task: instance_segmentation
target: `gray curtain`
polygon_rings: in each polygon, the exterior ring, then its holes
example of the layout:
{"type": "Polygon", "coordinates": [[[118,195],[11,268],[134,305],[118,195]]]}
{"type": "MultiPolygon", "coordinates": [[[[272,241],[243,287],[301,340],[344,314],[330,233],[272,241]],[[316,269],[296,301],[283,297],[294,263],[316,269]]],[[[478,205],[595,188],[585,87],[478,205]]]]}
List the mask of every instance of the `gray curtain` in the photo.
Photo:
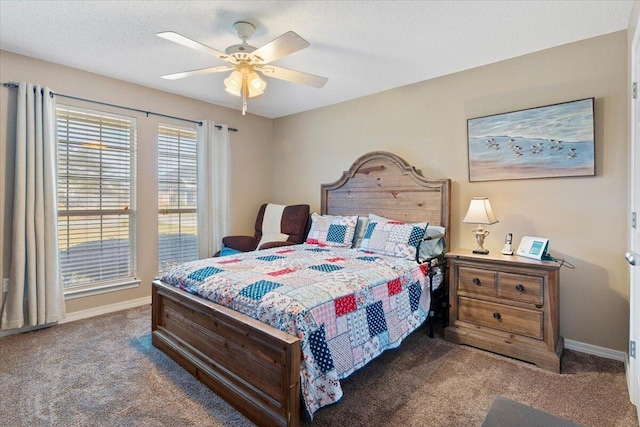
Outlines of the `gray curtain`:
{"type": "Polygon", "coordinates": [[[11,267],[8,290],[2,312],[1,329],[11,329],[48,324],[64,318],[64,295],[59,272],[56,182],[57,150],[55,102],[49,89],[27,83],[20,82],[17,92],[17,115],[15,149],[15,171],[13,221],[11,248],[11,267]]]}

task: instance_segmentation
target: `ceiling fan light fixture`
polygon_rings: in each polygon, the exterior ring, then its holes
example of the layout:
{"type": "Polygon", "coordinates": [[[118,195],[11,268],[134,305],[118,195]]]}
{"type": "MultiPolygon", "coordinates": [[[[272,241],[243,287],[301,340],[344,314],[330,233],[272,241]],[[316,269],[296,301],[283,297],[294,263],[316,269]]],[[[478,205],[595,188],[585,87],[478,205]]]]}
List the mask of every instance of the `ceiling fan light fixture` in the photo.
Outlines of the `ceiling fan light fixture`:
{"type": "Polygon", "coordinates": [[[210,55],[225,61],[229,65],[212,67],[182,72],[161,76],[168,79],[176,79],[203,74],[232,71],[230,75],[224,79],[225,91],[231,94],[242,98],[242,114],[247,113],[247,99],[262,95],[266,89],[267,83],[260,77],[265,76],[319,88],[325,86],[326,78],[285,68],[266,65],[281,58],[308,47],[309,43],[293,31],[289,31],[258,48],[248,44],[247,40],[251,38],[256,29],[254,25],[246,21],[238,21],[233,26],[242,42],[228,47],[223,52],[172,31],[158,32],[157,36],[178,44],[210,55]]]}
{"type": "Polygon", "coordinates": [[[260,78],[251,65],[247,64],[240,64],[224,81],[226,91],[232,95],[242,97],[242,114],[245,115],[247,108],[247,99],[261,95],[262,95],[266,87],[266,82],[260,78]]]}
{"type": "Polygon", "coordinates": [[[247,97],[251,98],[263,94],[266,87],[266,82],[260,78],[256,72],[251,69],[242,68],[242,69],[233,71],[224,81],[226,91],[236,96],[242,96],[242,94],[246,89],[247,97]]]}

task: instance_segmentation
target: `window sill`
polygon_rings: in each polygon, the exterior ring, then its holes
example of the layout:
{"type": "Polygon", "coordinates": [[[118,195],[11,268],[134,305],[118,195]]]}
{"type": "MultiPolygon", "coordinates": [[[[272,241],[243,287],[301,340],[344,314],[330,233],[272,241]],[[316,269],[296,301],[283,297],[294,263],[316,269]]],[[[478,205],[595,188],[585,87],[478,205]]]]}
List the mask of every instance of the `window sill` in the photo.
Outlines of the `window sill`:
{"type": "Polygon", "coordinates": [[[134,278],[132,278],[122,282],[103,284],[69,289],[64,291],[65,300],[80,298],[89,296],[135,288],[139,287],[141,280],[134,278]]]}

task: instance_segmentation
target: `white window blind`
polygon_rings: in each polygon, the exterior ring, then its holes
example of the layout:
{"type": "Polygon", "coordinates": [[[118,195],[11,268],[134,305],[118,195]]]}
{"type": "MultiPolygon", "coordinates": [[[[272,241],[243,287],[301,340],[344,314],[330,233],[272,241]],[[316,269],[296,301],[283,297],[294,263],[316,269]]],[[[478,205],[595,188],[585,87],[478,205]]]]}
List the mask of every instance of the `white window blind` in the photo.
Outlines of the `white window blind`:
{"type": "Polygon", "coordinates": [[[59,106],[57,110],[58,156],[58,219],[60,264],[64,287],[90,286],[125,281],[135,276],[135,137],[135,119],[99,112],[59,106]]]}
{"type": "Polygon", "coordinates": [[[158,248],[159,270],[162,274],[172,267],[181,263],[198,259],[197,230],[196,132],[195,130],[160,124],[158,130],[158,206],[159,210],[158,225],[159,244],[158,248]]]}

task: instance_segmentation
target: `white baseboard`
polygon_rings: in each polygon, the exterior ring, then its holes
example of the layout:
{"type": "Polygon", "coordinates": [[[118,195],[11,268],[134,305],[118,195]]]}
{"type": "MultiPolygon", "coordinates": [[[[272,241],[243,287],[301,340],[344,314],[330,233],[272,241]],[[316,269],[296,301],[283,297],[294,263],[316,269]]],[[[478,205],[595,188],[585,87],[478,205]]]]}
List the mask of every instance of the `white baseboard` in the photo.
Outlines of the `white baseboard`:
{"type": "Polygon", "coordinates": [[[151,296],[136,299],[94,308],[70,313],[66,315],[65,319],[61,320],[58,324],[63,324],[104,314],[115,312],[132,308],[151,304],[151,296]]]}
{"type": "Polygon", "coordinates": [[[597,356],[615,360],[625,362],[627,356],[625,352],[610,349],[593,345],[565,339],[564,341],[564,345],[566,349],[573,350],[597,356]]]}
{"type": "MultiPolygon", "coordinates": [[[[108,305],[93,308],[74,312],[66,314],[65,318],[56,324],[62,324],[106,314],[151,304],[151,296],[136,299],[108,305]]],[[[49,327],[55,325],[56,323],[51,324],[35,326],[4,331],[0,331],[0,338],[20,333],[29,332],[49,327]]]]}

